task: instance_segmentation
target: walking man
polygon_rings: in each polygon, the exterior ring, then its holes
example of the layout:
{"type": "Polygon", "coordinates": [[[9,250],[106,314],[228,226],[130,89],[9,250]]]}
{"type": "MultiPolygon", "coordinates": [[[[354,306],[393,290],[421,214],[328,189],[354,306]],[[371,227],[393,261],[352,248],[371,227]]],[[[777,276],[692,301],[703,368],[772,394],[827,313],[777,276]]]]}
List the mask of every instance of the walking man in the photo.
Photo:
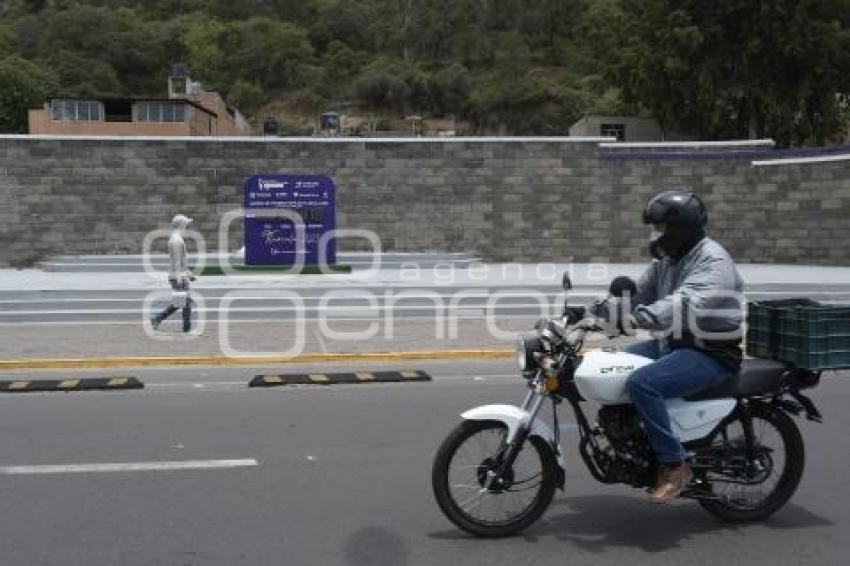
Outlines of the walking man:
{"type": "Polygon", "coordinates": [[[189,295],[189,282],[197,279],[188,269],[186,246],[183,234],[194,219],[178,213],[172,220],[172,233],[168,243],[168,247],[170,263],[168,276],[172,291],[172,303],[159,314],[151,318],[151,324],[154,330],[157,330],[162,322],[178,310],[182,310],[183,332],[187,333],[191,331],[191,325],[192,301],[189,295]]]}

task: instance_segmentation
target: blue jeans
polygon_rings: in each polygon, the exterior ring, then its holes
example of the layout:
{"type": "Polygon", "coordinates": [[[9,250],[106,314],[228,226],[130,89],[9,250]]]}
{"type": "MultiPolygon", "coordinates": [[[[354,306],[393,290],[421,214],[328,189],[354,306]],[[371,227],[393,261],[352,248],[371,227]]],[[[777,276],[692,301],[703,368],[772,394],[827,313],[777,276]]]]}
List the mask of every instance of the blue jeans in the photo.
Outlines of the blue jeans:
{"type": "Polygon", "coordinates": [[[651,445],[659,462],[663,464],[676,464],[687,460],[687,453],[676,436],[672,433],[669,415],[665,399],[678,398],[693,394],[717,385],[726,379],[730,371],[706,354],[691,348],[684,348],[662,353],[656,340],[637,343],[625,348],[626,352],[657,360],[633,372],[627,382],[627,390],[642,420],[651,445]]]}
{"type": "MultiPolygon", "coordinates": [[[[185,305],[182,309],[183,329],[184,332],[189,332],[191,328],[192,300],[188,297],[185,305]]],[[[158,324],[179,310],[177,307],[172,304],[164,309],[161,313],[151,319],[158,324]]],[[[168,279],[173,291],[189,291],[189,282],[184,279],[182,281],[175,279],[168,279]]]]}

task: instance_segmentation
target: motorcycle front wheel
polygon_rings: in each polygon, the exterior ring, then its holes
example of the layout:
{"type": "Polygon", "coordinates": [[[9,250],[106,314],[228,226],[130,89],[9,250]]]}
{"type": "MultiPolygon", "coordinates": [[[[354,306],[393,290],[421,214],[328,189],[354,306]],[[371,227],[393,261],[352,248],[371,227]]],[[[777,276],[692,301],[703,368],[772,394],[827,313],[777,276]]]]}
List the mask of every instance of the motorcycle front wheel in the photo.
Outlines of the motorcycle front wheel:
{"type": "Polygon", "coordinates": [[[432,470],[432,487],[439,507],[449,520],[464,531],[480,537],[503,537],[516,534],[535,522],[545,511],[551,502],[556,488],[556,460],[552,449],[544,439],[535,436],[529,437],[513,465],[505,470],[501,461],[507,448],[506,441],[508,430],[504,423],[493,421],[463,421],[448,436],[437,451],[432,470]]]}

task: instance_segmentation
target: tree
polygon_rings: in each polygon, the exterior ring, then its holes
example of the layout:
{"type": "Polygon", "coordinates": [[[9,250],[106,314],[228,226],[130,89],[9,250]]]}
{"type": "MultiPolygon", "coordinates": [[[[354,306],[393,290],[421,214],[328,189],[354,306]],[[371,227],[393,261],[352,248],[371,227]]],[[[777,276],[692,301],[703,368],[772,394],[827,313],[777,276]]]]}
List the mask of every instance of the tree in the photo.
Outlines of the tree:
{"type": "Polygon", "coordinates": [[[311,114],[332,102],[354,113],[367,108],[379,114],[407,112],[453,114],[488,128],[498,126],[514,133],[560,133],[582,113],[654,115],[665,128],[708,138],[771,136],[783,145],[827,143],[833,139],[850,112],[836,95],[850,96],[850,0],[412,0],[0,0],[0,60],[13,54],[54,71],[62,93],[85,95],[162,95],[173,62],[188,62],[193,76],[210,89],[222,91],[249,114],[258,104],[270,111],[311,114]]]}
{"type": "Polygon", "coordinates": [[[441,115],[450,114],[462,115],[466,111],[471,90],[471,85],[469,79],[469,70],[461,64],[456,63],[449,67],[436,72],[429,77],[428,86],[430,92],[431,106],[427,109],[441,115]]]}
{"type": "Polygon", "coordinates": [[[265,16],[270,12],[274,4],[274,0],[205,0],[204,5],[205,11],[216,17],[231,20],[241,20],[261,15],[265,16]]]}
{"type": "Polygon", "coordinates": [[[192,25],[188,30],[185,41],[190,65],[195,75],[211,86],[226,91],[239,79],[256,84],[265,90],[295,89],[304,85],[310,76],[309,68],[313,62],[313,49],[304,30],[293,25],[263,17],[226,23],[215,20],[205,20],[192,25]]]}
{"type": "Polygon", "coordinates": [[[306,27],[317,20],[318,3],[317,0],[273,0],[273,11],[283,21],[297,24],[306,27]]]}
{"type": "Polygon", "coordinates": [[[16,56],[10,56],[0,61],[0,131],[8,133],[26,133],[28,124],[28,110],[40,106],[47,97],[54,93],[57,85],[56,80],[50,71],[16,56]]]}
{"type": "Polygon", "coordinates": [[[376,42],[372,24],[376,16],[375,12],[368,3],[352,0],[334,0],[320,5],[316,12],[314,21],[308,30],[311,43],[321,52],[334,41],[341,42],[356,50],[373,50],[376,42]]]}
{"type": "Polygon", "coordinates": [[[193,74],[215,88],[224,88],[227,84],[227,63],[225,59],[227,45],[228,26],[216,20],[204,19],[190,25],[185,34],[184,41],[189,64],[193,74]]]}
{"type": "Polygon", "coordinates": [[[44,32],[44,17],[40,14],[29,14],[18,19],[15,23],[15,42],[17,46],[17,51],[19,55],[25,58],[29,58],[37,56],[41,38],[44,32]]]}
{"type": "Polygon", "coordinates": [[[84,97],[113,96],[119,96],[123,90],[123,86],[115,70],[109,63],[98,60],[92,60],[77,52],[65,50],[60,50],[49,53],[46,57],[37,60],[42,66],[52,69],[57,79],[57,94],[64,96],[80,96],[84,97]]]}
{"type": "Polygon", "coordinates": [[[727,137],[772,136],[782,145],[825,142],[831,139],[841,127],[836,93],[848,91],[848,68],[850,64],[850,33],[847,26],[848,2],[844,0],[774,0],[770,2],[751,2],[747,0],[716,0],[710,3],[696,0],[624,0],[623,4],[629,25],[624,34],[623,55],[611,76],[621,86],[627,100],[645,105],[664,127],[685,130],[706,138],[727,137]]]}
{"type": "Polygon", "coordinates": [[[386,59],[380,59],[365,68],[355,81],[355,90],[357,98],[364,106],[374,109],[387,108],[399,113],[409,110],[411,90],[404,77],[404,71],[401,66],[386,59]]]}
{"type": "Polygon", "coordinates": [[[126,8],[113,9],[82,4],[63,9],[47,11],[47,24],[39,46],[39,53],[44,56],[61,50],[75,52],[90,60],[108,63],[118,75],[122,86],[122,94],[147,96],[164,90],[164,83],[169,71],[169,63],[158,41],[152,25],[146,21],[134,10],[126,8]]]}
{"type": "Polygon", "coordinates": [[[303,85],[308,75],[307,67],[312,64],[313,49],[309,42],[305,31],[292,24],[285,23],[268,18],[254,18],[241,22],[234,23],[227,58],[231,72],[235,70],[240,77],[248,81],[257,83],[268,89],[293,89],[303,85]]]}
{"type": "Polygon", "coordinates": [[[494,73],[473,91],[469,100],[469,115],[477,124],[479,128],[492,128],[503,126],[513,133],[522,135],[537,134],[564,134],[572,122],[577,118],[579,113],[576,105],[577,97],[569,91],[558,86],[550,76],[551,70],[544,68],[534,68],[521,75],[509,75],[494,73]]]}
{"type": "Polygon", "coordinates": [[[5,57],[14,53],[16,49],[15,42],[15,33],[8,25],[0,25],[0,57],[5,57]]]}
{"type": "Polygon", "coordinates": [[[266,95],[264,90],[256,84],[250,83],[239,78],[230,88],[227,93],[228,102],[237,108],[246,115],[250,117],[255,117],[257,112],[266,101],[266,95]]]}

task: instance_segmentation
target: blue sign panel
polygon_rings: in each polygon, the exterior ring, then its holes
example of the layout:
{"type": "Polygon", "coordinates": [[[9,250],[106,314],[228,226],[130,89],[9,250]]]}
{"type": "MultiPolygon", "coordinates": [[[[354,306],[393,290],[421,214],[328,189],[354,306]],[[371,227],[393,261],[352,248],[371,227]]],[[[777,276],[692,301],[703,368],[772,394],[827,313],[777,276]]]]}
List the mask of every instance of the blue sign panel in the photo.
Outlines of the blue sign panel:
{"type": "MultiPolygon", "coordinates": [[[[296,252],[299,248],[295,226],[291,217],[287,217],[285,210],[299,214],[304,221],[303,246],[305,264],[317,264],[320,258],[319,243],[322,235],[335,228],[335,188],[330,178],[320,175],[303,175],[272,174],[251,176],[244,184],[244,210],[245,262],[249,265],[294,265],[297,261],[296,252]],[[272,211],[280,211],[280,216],[275,216],[272,211]],[[262,217],[256,213],[264,210],[262,217]]],[[[336,262],[335,239],[331,238],[327,241],[325,257],[329,265],[336,262]]]]}

